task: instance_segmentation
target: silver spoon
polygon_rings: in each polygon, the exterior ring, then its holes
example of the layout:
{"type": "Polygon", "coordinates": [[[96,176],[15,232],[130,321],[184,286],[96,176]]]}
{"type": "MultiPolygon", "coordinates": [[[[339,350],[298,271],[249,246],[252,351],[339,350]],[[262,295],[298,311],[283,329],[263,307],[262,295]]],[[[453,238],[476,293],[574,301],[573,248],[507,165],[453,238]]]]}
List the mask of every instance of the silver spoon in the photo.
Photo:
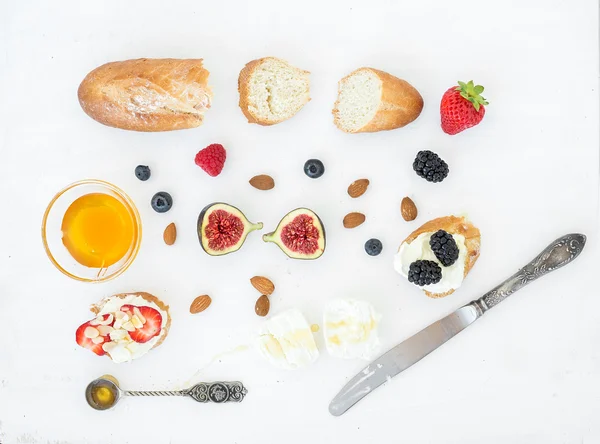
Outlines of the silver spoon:
{"type": "Polygon", "coordinates": [[[205,382],[199,383],[185,390],[167,391],[130,391],[121,389],[117,380],[112,375],[105,375],[89,383],[85,391],[86,400],[91,407],[97,410],[106,410],[114,407],[123,396],[188,396],[199,402],[203,403],[212,402],[216,403],[235,402],[241,402],[247,393],[247,390],[241,382],[205,382]]]}

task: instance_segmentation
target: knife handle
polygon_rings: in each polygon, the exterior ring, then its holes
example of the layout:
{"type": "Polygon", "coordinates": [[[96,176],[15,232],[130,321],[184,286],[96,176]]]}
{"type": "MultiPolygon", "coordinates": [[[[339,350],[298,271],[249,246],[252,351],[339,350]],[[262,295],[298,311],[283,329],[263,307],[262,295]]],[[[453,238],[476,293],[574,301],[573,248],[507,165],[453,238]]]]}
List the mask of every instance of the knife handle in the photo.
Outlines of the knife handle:
{"type": "Polygon", "coordinates": [[[538,256],[512,276],[477,300],[472,303],[481,314],[500,303],[514,292],[540,277],[567,264],[576,258],[582,251],[586,241],[586,235],[575,233],[566,235],[557,239],[545,248],[538,256]]]}

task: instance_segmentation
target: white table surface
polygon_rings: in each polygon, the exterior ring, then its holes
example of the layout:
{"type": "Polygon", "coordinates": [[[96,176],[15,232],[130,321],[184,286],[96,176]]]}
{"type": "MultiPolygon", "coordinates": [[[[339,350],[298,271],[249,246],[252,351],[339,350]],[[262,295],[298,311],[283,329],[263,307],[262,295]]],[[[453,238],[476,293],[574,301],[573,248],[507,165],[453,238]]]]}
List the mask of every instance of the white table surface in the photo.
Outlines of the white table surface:
{"type": "Polygon", "coordinates": [[[396,1],[294,2],[258,0],[247,6],[195,1],[14,1],[3,2],[0,13],[0,136],[2,205],[0,263],[0,443],[335,443],[392,442],[425,443],[600,443],[600,297],[598,290],[598,6],[596,1],[424,2],[396,1]],[[252,350],[211,358],[246,341],[261,322],[252,309],[257,295],[247,279],[256,274],[269,276],[278,287],[272,298],[272,315],[292,306],[301,309],[311,323],[320,323],[324,303],[337,296],[369,299],[384,316],[379,333],[385,350],[484,292],[516,270],[557,236],[576,231],[588,234],[588,247],[575,263],[527,287],[438,351],[371,395],[339,419],[328,415],[327,406],[337,390],[365,364],[331,358],[325,351],[313,367],[289,373],[271,367],[252,350]],[[215,97],[202,128],[148,135],[105,127],[87,117],[79,107],[75,91],[87,72],[105,62],[140,57],[204,57],[215,97]],[[125,275],[100,285],[80,284],[60,274],[49,262],[40,243],[40,222],[47,202],[64,185],[82,178],[102,178],[120,186],[138,203],[145,233],[139,257],[125,275]],[[393,253],[405,235],[430,218],[465,211],[482,231],[482,256],[459,292],[442,300],[429,300],[392,270],[393,253]],[[173,327],[165,344],[129,365],[117,365],[75,345],[74,329],[89,317],[88,306],[106,295],[135,290],[153,292],[172,306],[173,327]],[[215,200],[230,202],[270,230],[289,209],[307,205],[321,216],[329,234],[326,254],[316,262],[293,261],[253,232],[239,253],[219,258],[208,257],[199,247],[194,229],[199,209],[215,200]],[[361,66],[373,66],[410,81],[424,96],[425,108],[417,121],[404,129],[376,134],[346,135],[335,128],[330,114],[339,78],[361,66]],[[247,61],[272,54],[311,72],[311,102],[294,118],[273,128],[247,124],[237,105],[237,74],[247,61]],[[185,399],[126,399],[114,411],[96,412],[86,406],[82,392],[88,381],[105,373],[114,374],[127,389],[181,388],[192,380],[239,379],[250,388],[246,400],[240,405],[201,405],[185,399]],[[442,93],[458,79],[484,83],[490,104],[482,125],[451,138],[440,130],[438,106],[442,93]],[[411,172],[412,159],[420,149],[433,149],[449,162],[451,174],[442,184],[429,184],[411,172]],[[213,141],[225,144],[229,158],[220,177],[212,179],[192,163],[196,152],[213,141]],[[161,216],[150,209],[149,199],[159,189],[171,192],[176,203],[170,212],[161,216]],[[320,157],[328,170],[320,180],[308,180],[301,171],[305,159],[320,157]],[[400,218],[399,203],[408,194],[421,210],[417,221],[408,224],[400,218]],[[215,302],[206,313],[192,317],[187,311],[192,298],[208,292],[215,302]],[[247,185],[250,176],[269,173],[277,180],[274,191],[260,192],[247,185]],[[356,201],[346,195],[347,184],[362,176],[372,180],[368,192],[356,201]],[[368,222],[353,231],[341,228],[342,216],[353,210],[365,212],[368,222]],[[380,257],[367,257],[362,246],[369,237],[380,237],[385,247],[380,257]],[[164,246],[161,231],[173,220],[180,229],[175,246],[164,246]],[[138,163],[152,167],[152,180],[140,183],[132,172],[138,163]]]}

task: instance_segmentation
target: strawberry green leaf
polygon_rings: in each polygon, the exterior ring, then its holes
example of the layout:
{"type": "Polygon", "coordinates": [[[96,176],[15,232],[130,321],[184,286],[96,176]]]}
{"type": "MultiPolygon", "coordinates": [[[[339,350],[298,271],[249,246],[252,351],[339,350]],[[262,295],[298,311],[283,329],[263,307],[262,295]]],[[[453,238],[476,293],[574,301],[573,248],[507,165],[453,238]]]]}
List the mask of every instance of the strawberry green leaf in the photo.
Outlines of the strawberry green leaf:
{"type": "Polygon", "coordinates": [[[480,95],[484,90],[483,86],[474,84],[473,80],[471,80],[466,83],[461,81],[458,81],[459,86],[455,90],[459,91],[461,96],[473,104],[474,108],[479,112],[481,105],[489,105],[485,98],[480,95]]]}

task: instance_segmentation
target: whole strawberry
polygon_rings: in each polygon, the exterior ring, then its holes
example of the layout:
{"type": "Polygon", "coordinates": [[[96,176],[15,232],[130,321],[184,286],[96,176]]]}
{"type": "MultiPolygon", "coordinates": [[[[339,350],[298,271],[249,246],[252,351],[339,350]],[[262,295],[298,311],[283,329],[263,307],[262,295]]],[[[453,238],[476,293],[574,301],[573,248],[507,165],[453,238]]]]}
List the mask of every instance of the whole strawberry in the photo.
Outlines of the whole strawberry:
{"type": "Polygon", "coordinates": [[[443,95],[440,106],[441,122],[442,129],[446,134],[454,135],[480,123],[485,114],[485,106],[489,103],[480,95],[484,90],[483,86],[474,84],[472,80],[467,83],[459,81],[459,86],[448,89],[443,95]]]}
{"type": "Polygon", "coordinates": [[[195,163],[211,176],[214,177],[219,175],[223,168],[226,158],[226,152],[224,148],[221,144],[211,144],[197,153],[195,157],[195,163]]]}

